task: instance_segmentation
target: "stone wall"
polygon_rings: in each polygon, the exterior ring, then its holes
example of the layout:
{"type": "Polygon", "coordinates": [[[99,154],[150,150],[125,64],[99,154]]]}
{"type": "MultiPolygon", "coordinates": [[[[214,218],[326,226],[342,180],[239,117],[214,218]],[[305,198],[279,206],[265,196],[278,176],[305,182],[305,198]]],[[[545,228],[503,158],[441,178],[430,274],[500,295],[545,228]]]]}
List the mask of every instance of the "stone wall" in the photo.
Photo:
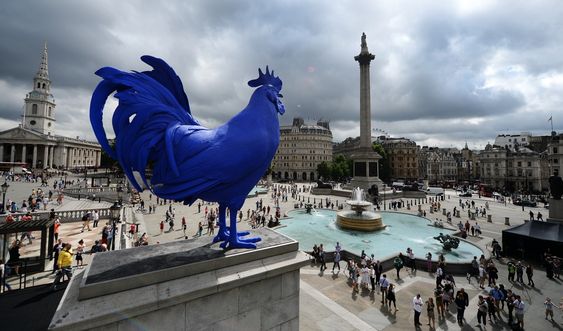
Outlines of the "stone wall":
{"type": "Polygon", "coordinates": [[[237,250],[221,251],[216,245],[209,245],[209,238],[201,238],[98,254],[84,272],[79,273],[73,277],[51,322],[49,330],[102,330],[107,331],[140,330],[299,330],[299,268],[309,262],[306,254],[297,250],[297,242],[268,229],[258,229],[258,234],[264,239],[256,250],[237,250]]]}

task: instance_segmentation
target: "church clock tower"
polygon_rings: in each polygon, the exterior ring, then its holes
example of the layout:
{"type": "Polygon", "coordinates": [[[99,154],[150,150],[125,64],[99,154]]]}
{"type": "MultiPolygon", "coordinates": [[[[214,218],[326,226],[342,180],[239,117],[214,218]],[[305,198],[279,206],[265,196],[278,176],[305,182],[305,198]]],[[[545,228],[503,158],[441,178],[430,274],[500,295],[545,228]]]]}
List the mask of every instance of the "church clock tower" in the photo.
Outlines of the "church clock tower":
{"type": "Polygon", "coordinates": [[[25,109],[23,117],[23,127],[47,135],[54,135],[55,129],[55,101],[53,96],[50,92],[50,82],[48,72],[48,61],[47,44],[45,44],[39,69],[33,80],[33,90],[26,95],[25,102],[25,109]]]}

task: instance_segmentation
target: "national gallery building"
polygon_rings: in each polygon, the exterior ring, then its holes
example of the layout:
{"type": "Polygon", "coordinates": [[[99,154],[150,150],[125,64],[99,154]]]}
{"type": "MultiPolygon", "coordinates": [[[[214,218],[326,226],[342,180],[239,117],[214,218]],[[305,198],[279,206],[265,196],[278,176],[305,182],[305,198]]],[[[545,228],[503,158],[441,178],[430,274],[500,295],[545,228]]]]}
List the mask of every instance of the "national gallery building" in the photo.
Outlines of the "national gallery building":
{"type": "Polygon", "coordinates": [[[33,90],[26,95],[25,102],[25,108],[22,123],[17,127],[0,132],[0,162],[17,162],[25,163],[33,169],[99,167],[101,160],[101,148],[98,143],[84,140],[61,136],[55,134],[55,100],[50,91],[51,82],[48,73],[48,61],[47,46],[45,45],[39,70],[33,80],[33,90]]]}

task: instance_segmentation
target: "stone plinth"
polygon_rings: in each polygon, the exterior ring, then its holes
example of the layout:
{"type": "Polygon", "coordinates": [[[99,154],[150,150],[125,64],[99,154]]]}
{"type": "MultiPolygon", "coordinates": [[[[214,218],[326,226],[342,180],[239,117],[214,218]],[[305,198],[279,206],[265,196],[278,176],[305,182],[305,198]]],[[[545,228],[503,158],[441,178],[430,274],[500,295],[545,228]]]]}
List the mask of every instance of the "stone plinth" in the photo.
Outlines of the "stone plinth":
{"type": "Polygon", "coordinates": [[[253,230],[253,234],[263,238],[256,250],[234,250],[224,251],[215,244],[210,244],[211,237],[207,237],[104,253],[97,253],[85,272],[77,274],[71,281],[50,325],[50,330],[198,330],[202,329],[223,330],[298,329],[299,301],[299,268],[308,263],[308,256],[298,250],[298,242],[268,229],[253,230]]]}
{"type": "Polygon", "coordinates": [[[549,201],[549,216],[548,220],[551,221],[563,222],[563,200],[558,200],[550,198],[549,201]]]}

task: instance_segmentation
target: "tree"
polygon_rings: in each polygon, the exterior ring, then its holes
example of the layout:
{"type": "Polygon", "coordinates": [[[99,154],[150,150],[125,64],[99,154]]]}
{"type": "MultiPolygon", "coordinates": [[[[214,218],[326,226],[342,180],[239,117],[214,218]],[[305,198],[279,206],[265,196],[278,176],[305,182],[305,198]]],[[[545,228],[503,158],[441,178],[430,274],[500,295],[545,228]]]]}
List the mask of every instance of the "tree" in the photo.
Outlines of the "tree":
{"type": "Polygon", "coordinates": [[[317,170],[318,176],[324,180],[330,179],[332,177],[331,174],[331,165],[324,161],[319,164],[318,163],[317,170]]]}

